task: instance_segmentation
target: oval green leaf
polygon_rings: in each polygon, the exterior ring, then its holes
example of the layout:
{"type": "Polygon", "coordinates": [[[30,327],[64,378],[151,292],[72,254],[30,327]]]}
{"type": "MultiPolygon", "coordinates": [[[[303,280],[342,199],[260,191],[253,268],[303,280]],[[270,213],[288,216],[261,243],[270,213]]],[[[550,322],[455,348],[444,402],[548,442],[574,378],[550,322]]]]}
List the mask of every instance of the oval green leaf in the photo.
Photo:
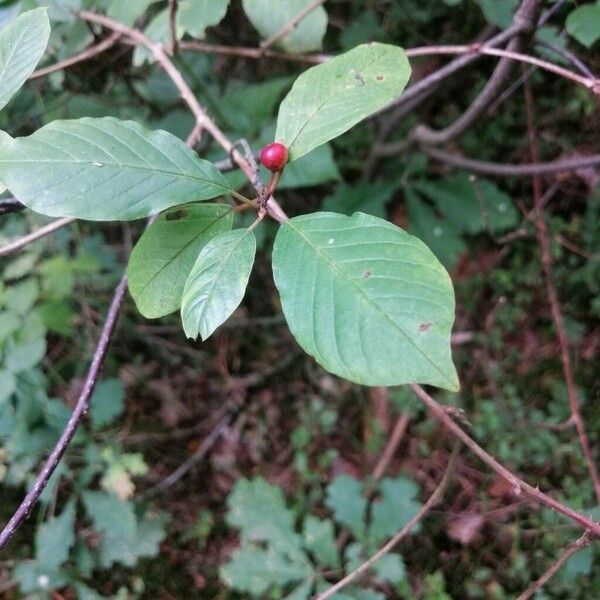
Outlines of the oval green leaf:
{"type": "MultiPolygon", "coordinates": [[[[242,0],[242,6],[248,18],[263,38],[267,39],[276,34],[288,23],[296,17],[313,1],[311,0],[264,0],[242,0]]],[[[301,53],[321,49],[327,26],[328,19],[326,11],[322,6],[318,6],[306,16],[287,34],[278,40],[276,44],[291,53],[301,53]]]]}
{"type": "Polygon", "coordinates": [[[129,289],[138,309],[142,315],[148,318],[156,318],[172,313],[180,308],[182,295],[187,278],[202,248],[215,236],[231,229],[233,222],[233,212],[227,204],[190,204],[171,209],[160,216],[143,234],[138,241],[130,257],[128,268],[129,289]]]}
{"type": "Polygon", "coordinates": [[[21,87],[34,70],[46,48],[50,33],[50,27],[46,8],[40,8],[23,13],[15,19],[0,31],[0,109],[4,107],[12,97],[21,87]]]}
{"type": "Polygon", "coordinates": [[[229,317],[242,301],[254,262],[256,250],[256,240],[253,232],[247,229],[237,229],[230,232],[221,234],[212,239],[201,251],[186,282],[182,298],[181,315],[184,331],[189,338],[196,339],[199,334],[204,341],[229,317]]]}
{"type": "Polygon", "coordinates": [[[345,132],[360,121],[383,108],[402,93],[410,77],[411,69],[404,50],[398,47],[379,43],[370,43],[361,45],[327,62],[309,69],[299,76],[279,109],[275,139],[287,145],[290,155],[290,160],[294,160],[345,132]]]}
{"type": "Polygon", "coordinates": [[[43,127],[30,136],[3,142],[0,148],[0,178],[17,199],[36,212],[51,216],[63,216],[102,221],[138,219],[187,202],[209,199],[229,192],[230,188],[223,176],[210,162],[201,159],[178,138],[164,131],[150,131],[133,122],[107,117],[55,121],[43,127]]]}
{"type": "Polygon", "coordinates": [[[273,270],[275,282],[280,294],[284,314],[292,333],[302,348],[327,370],[346,379],[364,385],[389,386],[410,383],[429,384],[455,391],[460,387],[450,351],[450,335],[454,317],[454,294],[449,275],[425,244],[387,221],[359,212],[350,217],[334,213],[320,212],[293,218],[281,226],[276,238],[273,251],[273,270]]]}

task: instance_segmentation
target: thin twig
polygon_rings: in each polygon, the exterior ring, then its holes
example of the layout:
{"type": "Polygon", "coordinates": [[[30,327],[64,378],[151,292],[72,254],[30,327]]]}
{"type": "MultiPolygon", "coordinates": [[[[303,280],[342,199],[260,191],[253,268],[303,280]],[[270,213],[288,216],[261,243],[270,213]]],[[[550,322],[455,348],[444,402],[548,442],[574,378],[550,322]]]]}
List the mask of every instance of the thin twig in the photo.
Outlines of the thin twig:
{"type": "Polygon", "coordinates": [[[381,558],[390,551],[407,536],[414,527],[441,499],[450,481],[458,459],[460,446],[460,442],[456,442],[453,449],[451,456],[443,476],[440,482],[434,491],[418,512],[383,546],[367,560],[337,583],[322,593],[316,596],[314,600],[326,600],[354,581],[369,569],[381,558]]]}
{"type": "Polygon", "coordinates": [[[313,64],[318,64],[330,60],[332,56],[325,54],[290,54],[274,51],[267,49],[263,50],[251,47],[231,46],[208,43],[196,40],[180,41],[179,48],[183,51],[192,51],[204,53],[211,53],[255,59],[269,58],[313,64]]]}
{"type": "MultiPolygon", "coordinates": [[[[424,100],[436,90],[438,85],[458,71],[464,68],[477,60],[482,56],[482,52],[474,52],[470,46],[470,50],[434,72],[407,88],[399,98],[388,107],[403,105],[418,97],[424,100]]],[[[478,46],[480,51],[482,47],[494,47],[503,44],[526,29],[525,21],[519,21],[514,23],[509,27],[488,40],[483,46],[478,46]]],[[[417,49],[413,49],[413,56],[415,56],[417,49]]]]}
{"type": "Polygon", "coordinates": [[[547,41],[541,40],[536,40],[536,44],[549,50],[568,61],[584,75],[590,78],[596,77],[589,67],[573,53],[567,49],[547,41]]]}
{"type": "Polygon", "coordinates": [[[433,415],[439,421],[457,437],[477,456],[489,467],[511,485],[513,494],[517,497],[523,495],[563,515],[583,528],[595,537],[600,537],[600,524],[549,496],[526,482],[500,463],[473,440],[453,419],[449,412],[429,395],[420,385],[410,384],[413,390],[433,415]]]}
{"type": "Polygon", "coordinates": [[[127,277],[123,275],[114,293],[92,360],[88,373],[74,409],[67,424],[54,448],[46,460],[32,487],[28,492],[18,508],[0,533],[0,550],[5,547],[21,523],[26,519],[48,482],[57,465],[70,443],[80,422],[88,410],[90,398],[97,382],[116,324],[122,303],[127,287],[127,277]]]}
{"type": "MultiPolygon", "coordinates": [[[[567,393],[571,414],[571,421],[575,426],[579,439],[583,454],[592,482],[597,501],[600,505],[600,477],[589,442],[581,412],[570,359],[569,344],[564,325],[558,294],[554,283],[552,257],[548,232],[543,213],[543,197],[539,175],[534,174],[532,179],[534,199],[534,220],[536,228],[538,244],[541,252],[541,260],[552,317],[556,328],[564,377],[567,389],[567,393]]],[[[524,88],[529,141],[532,161],[537,162],[539,154],[534,114],[533,94],[528,80],[524,88]]]]}
{"type": "Polygon", "coordinates": [[[30,75],[29,79],[33,79],[45,76],[51,73],[65,69],[81,62],[87,61],[113,47],[118,41],[121,36],[119,32],[115,32],[96,45],[91,46],[72,56],[66,59],[35,71],[30,75]]]}
{"type": "MultiPolygon", "coordinates": [[[[432,145],[444,144],[458,137],[473,125],[477,120],[490,106],[501,91],[507,78],[513,68],[513,61],[509,58],[505,57],[498,62],[490,78],[465,111],[450,125],[440,130],[434,130],[425,125],[416,126],[409,136],[409,142],[432,145]]],[[[508,42],[507,50],[511,52],[520,51],[532,35],[529,30],[514,37],[508,42]]],[[[531,22],[537,22],[542,8],[542,2],[531,4],[531,11],[528,17],[531,22]]],[[[477,45],[485,47],[485,43],[477,45]]]]}
{"type": "Polygon", "coordinates": [[[411,57],[435,55],[463,55],[476,54],[493,56],[533,65],[547,71],[555,74],[579,84],[596,94],[600,94],[600,79],[593,76],[592,77],[581,75],[570,70],[540,58],[512,50],[493,47],[488,42],[484,44],[458,45],[444,45],[419,47],[406,50],[407,56],[411,57]]]}
{"type": "Polygon", "coordinates": [[[327,0],[313,0],[301,11],[290,20],[279,30],[274,34],[260,43],[260,50],[263,51],[269,48],[274,44],[293,30],[297,26],[299,22],[324,3],[327,0]]]}
{"type": "Polygon", "coordinates": [[[403,437],[410,420],[410,414],[407,412],[402,412],[397,420],[387,443],[373,471],[372,478],[373,482],[377,482],[383,476],[403,437]]]}
{"type": "Polygon", "coordinates": [[[571,557],[580,550],[588,546],[591,542],[587,533],[584,533],[581,537],[567,546],[567,547],[545,573],[523,592],[516,600],[528,600],[534,596],[562,567],[571,557]]]}
{"type": "MultiPolygon", "coordinates": [[[[600,154],[553,161],[524,164],[505,164],[478,160],[465,157],[439,149],[424,147],[423,152],[434,159],[462,169],[469,170],[475,173],[500,176],[504,177],[537,175],[552,173],[575,171],[585,168],[600,166],[600,154]]],[[[378,149],[382,156],[394,155],[391,143],[378,149]]]]}
{"type": "Polygon", "coordinates": [[[56,220],[26,235],[12,241],[1,247],[0,248],[0,257],[6,256],[23,248],[29,244],[42,238],[75,221],[75,219],[70,217],[64,217],[56,220]]]}
{"type": "Polygon", "coordinates": [[[187,145],[192,148],[196,146],[200,140],[202,135],[203,127],[202,123],[196,123],[196,124],[188,136],[186,140],[187,145]]]}
{"type": "Polygon", "coordinates": [[[221,436],[231,421],[232,415],[226,413],[218,422],[194,452],[176,469],[164,479],[141,495],[141,499],[146,500],[171,487],[178,481],[205,457],[221,436]]]}
{"type": "Polygon", "coordinates": [[[175,54],[178,49],[178,41],[176,29],[176,18],[177,14],[178,4],[177,0],[168,0],[168,18],[169,24],[170,46],[170,53],[175,54]]]}

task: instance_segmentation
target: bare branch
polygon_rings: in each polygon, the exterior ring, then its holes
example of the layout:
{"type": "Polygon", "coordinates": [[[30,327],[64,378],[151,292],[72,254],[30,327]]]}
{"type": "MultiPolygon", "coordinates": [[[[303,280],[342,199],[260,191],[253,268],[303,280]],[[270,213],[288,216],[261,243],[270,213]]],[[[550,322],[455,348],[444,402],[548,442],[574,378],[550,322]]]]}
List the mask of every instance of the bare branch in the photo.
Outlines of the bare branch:
{"type": "Polygon", "coordinates": [[[438,420],[458,438],[477,456],[489,467],[507,481],[512,487],[513,494],[517,497],[524,495],[530,499],[543,505],[563,515],[580,526],[594,537],[600,537],[600,524],[594,521],[585,515],[574,510],[542,492],[536,487],[532,486],[506,468],[480,446],[456,423],[447,411],[418,385],[410,384],[413,390],[434,416],[438,420]]]}
{"type": "Polygon", "coordinates": [[[180,41],[179,48],[182,50],[206,53],[211,53],[255,59],[268,58],[313,64],[317,64],[328,61],[332,56],[324,54],[293,54],[273,51],[269,49],[263,50],[251,47],[230,46],[208,43],[196,40],[180,41]]]}
{"type": "MultiPolygon", "coordinates": [[[[434,148],[425,147],[421,150],[430,157],[453,166],[480,174],[492,175],[506,177],[539,175],[543,174],[576,171],[583,168],[600,166],[600,154],[553,161],[524,164],[506,164],[476,160],[434,148]]],[[[395,154],[391,143],[381,147],[378,151],[383,157],[395,154]]]]}
{"type": "Polygon", "coordinates": [[[314,600],[326,600],[354,581],[369,569],[381,558],[390,551],[407,536],[414,527],[441,499],[453,474],[459,454],[460,444],[458,441],[455,445],[442,479],[432,494],[421,508],[406,524],[403,528],[399,531],[383,546],[367,560],[337,583],[322,593],[316,596],[314,600]]]}
{"type": "Polygon", "coordinates": [[[96,347],[88,373],[74,409],[67,424],[54,448],[46,460],[32,487],[28,492],[16,511],[0,533],[0,550],[5,547],[17,529],[28,516],[48,482],[58,463],[64,454],[89,406],[89,402],[99,376],[116,324],[127,286],[127,277],[123,275],[114,293],[101,334],[96,347]]]}
{"type": "Polygon", "coordinates": [[[217,423],[194,452],[176,469],[168,476],[153,487],[146,491],[142,496],[143,499],[147,499],[171,487],[178,481],[206,456],[222,435],[232,418],[232,414],[225,414],[217,423]]]}
{"type": "Polygon", "coordinates": [[[42,238],[75,221],[75,219],[70,217],[66,217],[64,218],[58,219],[28,234],[10,242],[0,248],[0,257],[8,255],[25,247],[29,244],[42,238]]]}
{"type": "Polygon", "coordinates": [[[373,471],[372,478],[373,482],[379,481],[384,474],[389,464],[402,440],[403,437],[410,420],[410,414],[406,412],[402,412],[395,424],[389,439],[373,471]]]}
{"type": "MultiPolygon", "coordinates": [[[[534,208],[534,220],[536,228],[538,242],[541,252],[541,260],[552,317],[556,327],[561,359],[571,414],[571,421],[575,426],[586,463],[592,482],[597,501],[600,503],[600,477],[594,459],[581,413],[570,359],[569,344],[564,325],[559,299],[554,283],[552,257],[548,232],[543,213],[543,206],[544,202],[539,175],[534,173],[533,178],[534,208]]],[[[529,81],[525,81],[525,103],[526,109],[529,141],[532,159],[537,162],[539,154],[534,115],[533,95],[529,81]]]]}
{"type": "Polygon", "coordinates": [[[569,559],[572,556],[580,550],[588,546],[591,542],[587,533],[584,533],[580,538],[570,544],[544,574],[522,593],[516,600],[528,600],[534,596],[562,567],[569,559]]]}
{"type": "Polygon", "coordinates": [[[121,37],[121,33],[115,32],[97,44],[89,47],[78,53],[66,59],[35,71],[30,75],[29,79],[33,79],[45,76],[51,73],[65,69],[78,63],[86,61],[104,52],[114,46],[121,37]]]}
{"type": "Polygon", "coordinates": [[[176,18],[178,6],[177,0],[168,0],[168,16],[169,24],[170,46],[170,50],[171,54],[175,54],[178,50],[178,41],[176,29],[176,18]]]}
{"type": "MultiPolygon", "coordinates": [[[[417,126],[412,132],[410,136],[411,141],[422,144],[443,144],[459,136],[472,126],[477,119],[485,112],[501,90],[513,66],[513,62],[507,58],[503,58],[498,63],[491,76],[481,91],[465,111],[449,126],[437,131],[432,129],[425,125],[417,126]]],[[[522,44],[521,35],[509,41],[508,50],[516,50],[521,48],[522,44]]]]}
{"type": "Polygon", "coordinates": [[[299,22],[324,3],[327,0],[313,0],[301,11],[296,15],[278,31],[270,37],[260,43],[260,50],[263,51],[269,48],[274,44],[293,30],[297,26],[299,22]]]}

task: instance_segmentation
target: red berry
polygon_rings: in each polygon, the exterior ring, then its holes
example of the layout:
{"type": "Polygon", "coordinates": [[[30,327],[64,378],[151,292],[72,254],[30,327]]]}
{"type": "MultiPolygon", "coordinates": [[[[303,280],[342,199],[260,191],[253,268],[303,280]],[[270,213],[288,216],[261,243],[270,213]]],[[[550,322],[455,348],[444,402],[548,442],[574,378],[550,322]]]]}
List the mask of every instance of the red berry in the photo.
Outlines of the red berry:
{"type": "Polygon", "coordinates": [[[282,171],[288,160],[288,151],[286,146],[278,142],[274,142],[264,147],[261,152],[260,159],[263,165],[269,170],[273,172],[282,171]]]}

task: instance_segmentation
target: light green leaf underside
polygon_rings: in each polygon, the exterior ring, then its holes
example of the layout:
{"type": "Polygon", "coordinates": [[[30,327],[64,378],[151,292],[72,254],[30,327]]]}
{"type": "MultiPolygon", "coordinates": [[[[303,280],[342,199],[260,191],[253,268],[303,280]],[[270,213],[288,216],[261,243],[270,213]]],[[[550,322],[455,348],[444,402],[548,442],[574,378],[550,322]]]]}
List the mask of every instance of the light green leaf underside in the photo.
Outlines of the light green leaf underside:
{"type": "Polygon", "coordinates": [[[161,215],[144,233],[138,241],[131,255],[128,268],[129,290],[141,314],[148,318],[156,318],[172,313],[180,308],[185,283],[201,249],[216,235],[230,230],[233,223],[233,212],[227,204],[190,204],[172,209],[161,215]]]}
{"type": "Polygon", "coordinates": [[[0,109],[3,108],[24,83],[35,68],[46,48],[50,33],[50,27],[46,8],[40,8],[23,13],[15,19],[0,31],[0,109]]]}
{"type": "Polygon", "coordinates": [[[185,333],[189,337],[195,339],[199,334],[204,341],[229,317],[242,301],[253,265],[256,251],[256,240],[252,231],[245,229],[237,229],[230,232],[220,234],[212,239],[201,251],[186,282],[182,297],[181,316],[185,333]]]}
{"type": "Polygon", "coordinates": [[[365,118],[381,109],[401,94],[407,84],[411,71],[405,52],[399,47],[377,43],[371,43],[359,46],[327,62],[309,69],[299,76],[280,107],[275,138],[289,147],[290,160],[294,160],[320,145],[340,135],[365,118]]]}
{"type": "Polygon", "coordinates": [[[323,212],[296,217],[282,225],[276,237],[273,252],[273,272],[287,322],[298,343],[328,371],[359,384],[388,386],[409,383],[429,384],[455,391],[459,386],[450,351],[450,335],[454,317],[454,294],[449,275],[425,244],[387,221],[361,213],[350,216],[323,212]]]}
{"type": "Polygon", "coordinates": [[[51,216],[69,216],[83,219],[104,221],[137,219],[159,212],[174,205],[216,197],[231,190],[219,171],[210,163],[197,157],[180,139],[164,131],[150,131],[133,122],[107,117],[54,121],[29,136],[4,142],[0,148],[0,178],[17,199],[34,211],[51,216]]]}
{"type": "MultiPolygon", "coordinates": [[[[242,5],[248,18],[263,38],[268,38],[274,35],[305,9],[312,0],[243,0],[242,5]]],[[[328,18],[324,8],[319,6],[302,19],[290,32],[278,40],[275,44],[292,53],[301,53],[321,49],[324,36],[326,32],[328,18]]]]}

